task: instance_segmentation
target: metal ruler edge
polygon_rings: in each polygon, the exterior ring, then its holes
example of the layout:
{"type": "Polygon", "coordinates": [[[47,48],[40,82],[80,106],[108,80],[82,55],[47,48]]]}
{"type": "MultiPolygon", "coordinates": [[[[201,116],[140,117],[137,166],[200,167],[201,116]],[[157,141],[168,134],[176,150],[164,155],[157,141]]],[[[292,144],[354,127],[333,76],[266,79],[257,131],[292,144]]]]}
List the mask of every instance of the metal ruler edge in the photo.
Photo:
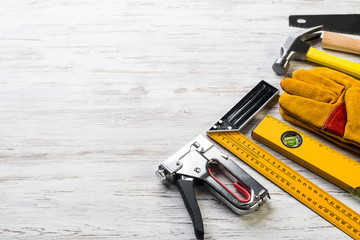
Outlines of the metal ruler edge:
{"type": "Polygon", "coordinates": [[[208,132],[207,135],[239,158],[271,181],[315,212],[354,239],[360,239],[360,215],[332,196],[312,182],[272,155],[240,132],[208,132]]]}

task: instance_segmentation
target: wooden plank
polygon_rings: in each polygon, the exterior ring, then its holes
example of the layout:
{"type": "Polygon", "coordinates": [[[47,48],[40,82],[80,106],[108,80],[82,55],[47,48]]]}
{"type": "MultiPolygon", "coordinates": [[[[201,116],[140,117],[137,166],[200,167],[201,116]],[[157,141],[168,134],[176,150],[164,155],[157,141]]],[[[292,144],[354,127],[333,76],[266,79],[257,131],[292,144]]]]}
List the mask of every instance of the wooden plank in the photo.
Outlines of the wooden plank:
{"type": "MultiPolygon", "coordinates": [[[[287,20],[289,14],[326,12],[337,13],[351,13],[360,7],[358,1],[248,1],[152,1],[79,0],[27,1],[0,1],[0,137],[0,198],[0,239],[194,239],[193,227],[176,187],[165,188],[153,174],[158,165],[187,142],[206,130],[257,83],[262,79],[278,87],[282,77],[276,76],[270,68],[279,53],[280,46],[288,35],[302,30],[289,28],[287,20]]],[[[237,161],[243,168],[269,189],[272,199],[257,212],[246,216],[237,216],[203,188],[196,189],[204,220],[207,239],[319,239],[345,239],[346,235],[307,209],[249,167],[237,161]]],[[[360,211],[358,201],[339,189],[293,163],[275,154],[292,167],[355,210],[360,211]]],[[[295,61],[289,70],[316,66],[295,61]]],[[[356,56],[343,53],[335,53],[349,60],[359,62],[356,56]]],[[[279,119],[278,106],[273,106],[268,112],[279,119]]],[[[351,158],[360,161],[359,157],[342,150],[351,158]]],[[[341,150],[327,141],[321,140],[335,148],[341,150]]]]}

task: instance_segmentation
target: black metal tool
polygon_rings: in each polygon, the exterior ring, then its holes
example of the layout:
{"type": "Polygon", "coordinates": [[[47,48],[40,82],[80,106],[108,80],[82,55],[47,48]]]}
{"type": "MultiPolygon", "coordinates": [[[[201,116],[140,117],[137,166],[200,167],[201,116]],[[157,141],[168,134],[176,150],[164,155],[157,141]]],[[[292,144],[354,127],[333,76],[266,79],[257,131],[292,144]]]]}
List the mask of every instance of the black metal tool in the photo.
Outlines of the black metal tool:
{"type": "Polygon", "coordinates": [[[360,14],[334,14],[330,15],[293,15],[289,16],[289,26],[303,28],[310,28],[321,25],[323,26],[323,30],[328,31],[343,33],[354,34],[360,35],[360,14]]]}
{"type": "Polygon", "coordinates": [[[262,109],[269,102],[278,94],[278,90],[274,87],[262,80],[259,84],[258,84],[247,94],[231,109],[217,122],[210,128],[209,132],[218,131],[238,131],[245,127],[262,109]]]}

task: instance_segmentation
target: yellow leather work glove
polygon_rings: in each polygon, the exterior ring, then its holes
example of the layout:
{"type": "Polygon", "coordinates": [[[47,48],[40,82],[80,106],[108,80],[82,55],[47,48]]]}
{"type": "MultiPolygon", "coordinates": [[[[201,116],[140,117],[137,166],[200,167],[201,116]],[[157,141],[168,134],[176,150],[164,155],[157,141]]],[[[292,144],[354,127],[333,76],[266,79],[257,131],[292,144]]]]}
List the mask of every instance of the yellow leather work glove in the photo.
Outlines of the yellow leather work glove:
{"type": "Polygon", "coordinates": [[[279,100],[281,114],[287,121],[313,131],[344,147],[360,153],[360,81],[340,72],[324,67],[320,67],[310,70],[301,69],[294,72],[291,78],[282,79],[281,86],[284,91],[279,100]]]}

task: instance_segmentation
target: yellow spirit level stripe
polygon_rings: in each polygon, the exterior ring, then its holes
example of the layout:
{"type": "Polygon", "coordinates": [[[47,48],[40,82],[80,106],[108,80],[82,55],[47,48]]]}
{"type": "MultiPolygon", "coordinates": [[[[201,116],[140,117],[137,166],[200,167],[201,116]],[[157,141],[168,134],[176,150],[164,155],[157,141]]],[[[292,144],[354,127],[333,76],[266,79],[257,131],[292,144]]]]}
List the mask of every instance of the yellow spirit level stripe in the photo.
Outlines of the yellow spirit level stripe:
{"type": "Polygon", "coordinates": [[[326,192],[304,177],[255,143],[239,132],[208,132],[208,136],[210,137],[263,175],[301,202],[340,229],[350,236],[355,239],[360,239],[360,215],[326,192]]]}
{"type": "Polygon", "coordinates": [[[259,141],[276,151],[306,168],[352,194],[360,198],[360,163],[359,163],[327,146],[299,131],[273,117],[267,114],[253,131],[252,136],[254,139],[259,141]],[[286,134],[290,144],[295,144],[296,140],[300,145],[296,147],[289,147],[285,146],[286,142],[286,134]]]}

